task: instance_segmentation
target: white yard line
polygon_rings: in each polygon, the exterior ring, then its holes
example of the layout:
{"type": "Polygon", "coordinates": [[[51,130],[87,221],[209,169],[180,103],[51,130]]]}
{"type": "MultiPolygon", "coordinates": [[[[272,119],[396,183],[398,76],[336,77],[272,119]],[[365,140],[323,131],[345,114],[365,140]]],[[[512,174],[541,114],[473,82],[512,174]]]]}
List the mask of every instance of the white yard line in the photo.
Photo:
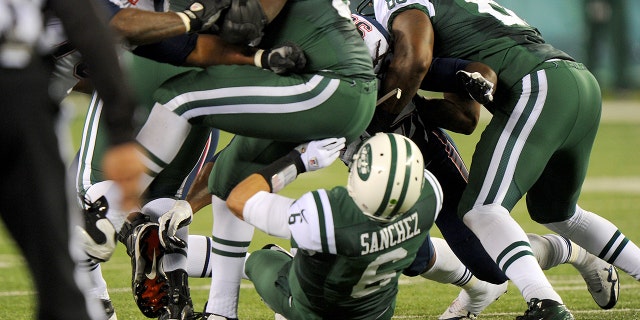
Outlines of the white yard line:
{"type": "Polygon", "coordinates": [[[640,123],[640,101],[624,100],[620,100],[618,101],[605,101],[603,104],[602,121],[610,122],[631,123],[640,123]]]}
{"type": "Polygon", "coordinates": [[[607,192],[612,192],[636,194],[640,194],[640,177],[636,176],[629,176],[625,177],[587,177],[582,188],[582,193],[596,192],[600,193],[607,192]]]}

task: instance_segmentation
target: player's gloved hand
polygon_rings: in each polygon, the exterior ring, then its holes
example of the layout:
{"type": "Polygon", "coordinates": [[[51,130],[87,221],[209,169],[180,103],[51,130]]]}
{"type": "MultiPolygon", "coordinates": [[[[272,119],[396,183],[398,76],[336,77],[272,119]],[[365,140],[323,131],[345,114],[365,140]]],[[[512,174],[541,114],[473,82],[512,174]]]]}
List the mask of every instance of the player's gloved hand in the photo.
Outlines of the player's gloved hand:
{"type": "Polygon", "coordinates": [[[300,157],[305,167],[306,171],[314,171],[331,165],[338,157],[341,151],[345,146],[346,139],[342,137],[343,138],[329,138],[321,140],[315,140],[298,146],[295,149],[300,153],[300,157]]]}
{"type": "Polygon", "coordinates": [[[492,93],[494,85],[493,83],[485,78],[478,72],[469,73],[463,70],[456,71],[457,78],[463,83],[465,88],[469,94],[472,99],[483,105],[493,101],[493,97],[492,93]]]}
{"type": "Polygon", "coordinates": [[[159,224],[159,231],[160,235],[159,239],[161,244],[166,250],[170,252],[174,250],[174,248],[184,248],[188,245],[184,240],[179,238],[176,234],[178,229],[188,225],[191,223],[193,214],[192,209],[188,202],[184,200],[177,200],[173,208],[161,216],[158,222],[159,224]]]}
{"type": "Polygon", "coordinates": [[[226,0],[231,2],[229,9],[226,13],[221,24],[221,29],[219,35],[226,41],[233,44],[248,45],[257,45],[263,36],[264,28],[268,22],[266,15],[259,0],[226,0]]]}
{"type": "Polygon", "coordinates": [[[304,53],[300,47],[295,44],[290,42],[287,42],[282,45],[271,49],[267,51],[261,49],[257,51],[254,57],[254,62],[256,66],[271,70],[277,74],[294,73],[299,72],[306,66],[306,58],[304,53]]]}
{"type": "Polygon", "coordinates": [[[181,12],[176,12],[183,21],[189,33],[194,33],[205,30],[211,29],[214,24],[220,17],[221,11],[231,6],[231,0],[196,0],[189,5],[186,9],[181,12]]]}

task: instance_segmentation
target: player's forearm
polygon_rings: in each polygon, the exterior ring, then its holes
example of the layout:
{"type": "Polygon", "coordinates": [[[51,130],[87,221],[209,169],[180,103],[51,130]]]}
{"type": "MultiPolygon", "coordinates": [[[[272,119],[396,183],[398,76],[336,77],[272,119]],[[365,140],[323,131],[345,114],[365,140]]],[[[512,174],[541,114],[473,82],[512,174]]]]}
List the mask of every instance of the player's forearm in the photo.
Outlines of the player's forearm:
{"type": "Polygon", "coordinates": [[[419,63],[412,63],[411,57],[407,57],[400,59],[394,58],[394,63],[391,64],[385,78],[382,83],[380,94],[384,94],[398,88],[403,92],[398,99],[392,98],[387,100],[377,107],[392,114],[399,114],[404,107],[408,104],[418,91],[421,81],[428,69],[428,65],[423,64],[422,61],[416,61],[419,63]]]}
{"type": "Polygon", "coordinates": [[[119,11],[110,21],[110,26],[120,35],[132,45],[139,45],[153,43],[171,37],[186,33],[186,28],[184,23],[180,17],[174,12],[154,12],[131,8],[127,8],[119,11]]]}
{"type": "Polygon", "coordinates": [[[219,37],[215,35],[205,34],[200,34],[194,50],[190,53],[185,62],[185,65],[203,67],[214,65],[254,65],[254,56],[257,49],[254,48],[238,46],[229,44],[219,37]]]}
{"type": "Polygon", "coordinates": [[[235,187],[227,198],[226,202],[231,211],[240,219],[244,220],[243,213],[245,205],[250,198],[260,191],[271,192],[271,187],[262,175],[258,174],[252,174],[241,182],[235,187]]]}
{"type": "Polygon", "coordinates": [[[185,200],[189,202],[194,214],[206,206],[210,204],[212,200],[212,196],[208,189],[208,180],[213,166],[213,162],[205,163],[201,170],[197,174],[185,198],[185,200]]]}
{"type": "Polygon", "coordinates": [[[394,55],[382,85],[383,93],[384,93],[399,87],[402,91],[402,96],[393,105],[393,100],[381,105],[383,109],[393,114],[397,114],[408,104],[418,91],[420,84],[428,71],[432,60],[433,39],[429,19],[424,13],[418,10],[410,9],[401,13],[393,20],[391,32],[394,38],[394,55]]]}
{"type": "Polygon", "coordinates": [[[416,97],[414,101],[420,115],[421,119],[431,126],[439,127],[453,132],[470,135],[475,129],[478,123],[481,105],[473,100],[465,96],[449,93],[445,93],[445,99],[427,99],[423,97],[416,97]]]}

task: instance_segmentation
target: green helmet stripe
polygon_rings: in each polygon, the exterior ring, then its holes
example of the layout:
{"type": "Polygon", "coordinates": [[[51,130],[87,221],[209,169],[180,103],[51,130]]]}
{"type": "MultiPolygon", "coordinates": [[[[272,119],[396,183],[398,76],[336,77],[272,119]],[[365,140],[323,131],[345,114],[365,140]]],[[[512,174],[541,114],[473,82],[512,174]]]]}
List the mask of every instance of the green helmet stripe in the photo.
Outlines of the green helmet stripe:
{"type": "Polygon", "coordinates": [[[376,217],[380,217],[384,212],[391,197],[391,192],[393,189],[393,184],[395,179],[396,167],[398,157],[397,150],[397,143],[395,137],[391,134],[387,133],[386,136],[389,138],[391,146],[391,161],[389,171],[389,176],[387,182],[385,194],[381,202],[379,208],[372,215],[376,217]]]}
{"type": "Polygon", "coordinates": [[[399,210],[406,197],[411,178],[412,160],[413,162],[412,155],[412,151],[411,146],[408,140],[405,140],[406,155],[405,160],[405,166],[403,184],[401,193],[399,197],[396,205],[393,211],[388,215],[388,219],[389,218],[395,217],[399,210]]]}

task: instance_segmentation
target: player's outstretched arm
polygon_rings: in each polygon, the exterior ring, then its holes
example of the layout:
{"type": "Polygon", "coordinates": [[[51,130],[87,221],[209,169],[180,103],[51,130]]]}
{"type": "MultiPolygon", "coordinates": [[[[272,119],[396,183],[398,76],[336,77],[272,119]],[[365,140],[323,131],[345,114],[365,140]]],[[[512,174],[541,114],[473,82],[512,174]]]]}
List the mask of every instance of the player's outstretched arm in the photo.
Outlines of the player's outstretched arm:
{"type": "Polygon", "coordinates": [[[142,45],[157,42],[175,36],[187,33],[187,29],[181,18],[174,12],[158,12],[143,10],[135,8],[124,8],[117,12],[110,20],[109,25],[122,37],[131,45],[142,45]]]}
{"type": "Polygon", "coordinates": [[[257,172],[251,175],[241,182],[232,190],[227,200],[227,205],[237,217],[244,220],[243,212],[246,204],[252,197],[262,191],[275,193],[281,190],[287,185],[295,180],[298,175],[304,172],[318,170],[332,164],[338,157],[341,151],[345,146],[346,138],[328,138],[323,140],[313,141],[301,145],[294,149],[290,153],[257,172]]]}

